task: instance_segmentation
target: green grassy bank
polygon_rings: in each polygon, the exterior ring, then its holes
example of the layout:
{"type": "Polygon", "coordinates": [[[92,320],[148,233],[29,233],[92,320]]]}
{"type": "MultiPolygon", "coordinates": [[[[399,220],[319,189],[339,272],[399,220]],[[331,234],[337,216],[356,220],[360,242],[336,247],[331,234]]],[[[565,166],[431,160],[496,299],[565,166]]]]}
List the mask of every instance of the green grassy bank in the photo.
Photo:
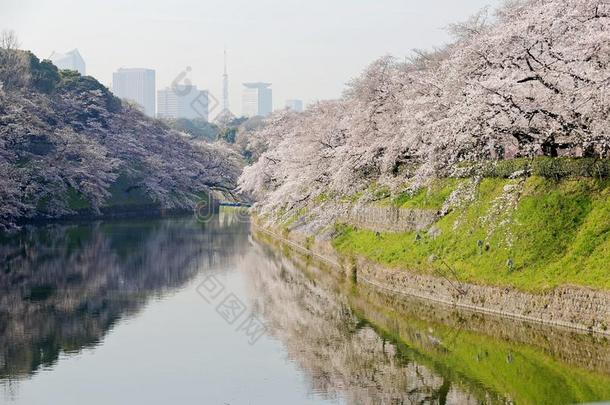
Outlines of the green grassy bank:
{"type": "MultiPolygon", "coordinates": [[[[381,233],[339,224],[333,243],[336,249],[344,255],[360,255],[389,267],[431,274],[446,274],[450,266],[463,281],[502,286],[513,286],[523,290],[536,292],[566,284],[610,290],[610,181],[604,177],[581,177],[543,176],[534,171],[534,175],[526,178],[510,179],[501,176],[484,178],[473,188],[472,197],[454,207],[434,225],[431,231],[395,233],[381,233]]],[[[403,208],[440,210],[453,191],[473,180],[449,178],[437,180],[429,186],[413,194],[406,193],[378,202],[384,205],[393,205],[403,208]]]]}

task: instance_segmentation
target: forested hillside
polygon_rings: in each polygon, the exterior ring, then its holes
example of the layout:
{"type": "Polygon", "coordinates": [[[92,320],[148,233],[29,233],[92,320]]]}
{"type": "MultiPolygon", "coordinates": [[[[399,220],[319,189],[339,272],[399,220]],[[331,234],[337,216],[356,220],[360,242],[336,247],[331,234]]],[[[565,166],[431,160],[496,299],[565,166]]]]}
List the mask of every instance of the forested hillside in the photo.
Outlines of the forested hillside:
{"type": "Polygon", "coordinates": [[[192,209],[202,197],[211,193],[231,194],[241,170],[241,161],[238,155],[219,143],[214,144],[194,141],[158,121],[149,118],[132,106],[124,104],[92,77],[83,77],[73,71],[60,71],[48,61],[41,61],[32,53],[14,49],[10,41],[5,42],[0,51],[0,228],[10,228],[27,219],[58,218],[77,214],[96,215],[105,212],[139,209],[158,210],[168,209],[181,210],[192,209]]]}

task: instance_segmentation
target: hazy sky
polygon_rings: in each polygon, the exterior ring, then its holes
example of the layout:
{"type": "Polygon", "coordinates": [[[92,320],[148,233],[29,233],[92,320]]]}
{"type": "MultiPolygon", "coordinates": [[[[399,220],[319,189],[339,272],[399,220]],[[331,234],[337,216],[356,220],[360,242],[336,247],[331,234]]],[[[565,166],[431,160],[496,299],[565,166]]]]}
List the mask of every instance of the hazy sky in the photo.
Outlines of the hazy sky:
{"type": "Polygon", "coordinates": [[[16,30],[24,49],[29,49],[42,58],[47,58],[53,50],[61,52],[78,48],[87,63],[87,72],[106,85],[110,84],[113,71],[120,67],[143,67],[155,69],[157,73],[157,89],[168,86],[175,77],[188,66],[192,67],[191,82],[221,98],[223,47],[228,47],[231,107],[235,113],[241,112],[241,83],[247,81],[267,81],[273,83],[274,107],[281,108],[287,98],[303,99],[306,103],[340,96],[345,84],[377,57],[388,54],[403,58],[414,48],[430,48],[449,41],[445,28],[450,23],[463,20],[487,5],[494,7],[502,0],[223,0],[179,0],[171,1],[149,0],[0,0],[0,29],[16,30]]]}

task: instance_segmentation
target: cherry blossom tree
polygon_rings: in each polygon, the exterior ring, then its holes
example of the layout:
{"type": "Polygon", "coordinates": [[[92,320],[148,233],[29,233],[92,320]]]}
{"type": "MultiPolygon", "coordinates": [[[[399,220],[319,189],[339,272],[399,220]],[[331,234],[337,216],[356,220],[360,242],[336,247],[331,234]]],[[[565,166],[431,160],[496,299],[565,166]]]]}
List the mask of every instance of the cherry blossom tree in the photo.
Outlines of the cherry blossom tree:
{"type": "Polygon", "coordinates": [[[2,47],[0,51],[0,81],[11,84],[0,91],[0,228],[13,228],[21,221],[32,218],[56,218],[75,214],[82,209],[99,214],[111,204],[119,206],[125,202],[113,201],[114,197],[137,193],[139,203],[165,209],[189,210],[195,207],[204,194],[217,194],[231,199],[242,167],[240,156],[222,143],[214,144],[196,141],[170,128],[161,121],[151,119],[114,96],[93,78],[66,71],[61,72],[48,61],[40,61],[31,53],[2,47]],[[16,65],[2,64],[8,60],[16,65]]]}
{"type": "Polygon", "coordinates": [[[240,181],[241,190],[254,194],[263,210],[294,210],[329,194],[344,195],[354,194],[376,185],[397,189],[416,187],[435,177],[450,175],[458,163],[540,156],[609,157],[610,116],[610,3],[600,0],[513,0],[505,2],[492,16],[488,9],[450,28],[455,40],[445,47],[429,51],[414,51],[413,56],[404,62],[385,56],[374,62],[357,78],[351,82],[341,99],[318,104],[299,114],[281,112],[269,118],[262,129],[251,135],[265,147],[257,161],[245,169],[240,181]]]}

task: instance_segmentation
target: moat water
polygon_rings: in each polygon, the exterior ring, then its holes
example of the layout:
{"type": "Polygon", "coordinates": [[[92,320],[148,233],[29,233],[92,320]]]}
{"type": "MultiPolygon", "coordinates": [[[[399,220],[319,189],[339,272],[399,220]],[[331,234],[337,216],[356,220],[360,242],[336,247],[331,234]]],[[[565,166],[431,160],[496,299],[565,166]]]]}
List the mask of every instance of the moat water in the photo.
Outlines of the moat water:
{"type": "Polygon", "coordinates": [[[11,236],[0,237],[0,404],[111,404],[403,404],[420,403],[447,404],[511,403],[516,404],[566,404],[610,400],[610,343],[607,338],[470,313],[377,292],[286,248],[253,230],[246,217],[225,212],[203,223],[191,218],[136,221],[119,221],[33,226],[11,236]]]}

